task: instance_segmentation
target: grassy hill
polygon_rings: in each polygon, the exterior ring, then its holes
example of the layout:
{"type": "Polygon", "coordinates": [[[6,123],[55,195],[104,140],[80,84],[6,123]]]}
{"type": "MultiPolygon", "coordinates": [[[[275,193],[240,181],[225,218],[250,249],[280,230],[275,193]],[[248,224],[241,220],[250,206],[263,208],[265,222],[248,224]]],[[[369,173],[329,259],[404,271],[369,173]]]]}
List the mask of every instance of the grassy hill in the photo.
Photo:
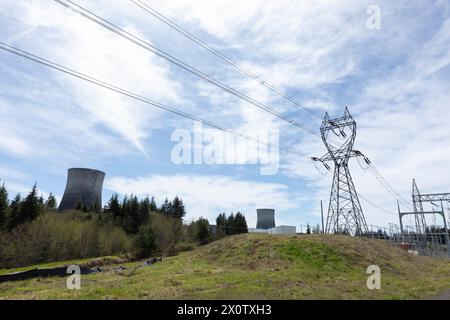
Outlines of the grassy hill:
{"type": "MultiPolygon", "coordinates": [[[[383,241],[328,235],[294,236],[278,236],[247,234],[227,238],[165,260],[161,263],[142,268],[136,268],[140,263],[121,263],[128,269],[124,271],[113,271],[114,265],[107,265],[102,273],[82,277],[82,290],[68,290],[65,286],[65,278],[34,279],[25,281],[0,284],[0,299],[189,299],[413,299],[430,298],[450,288],[450,260],[414,256],[383,241]],[[367,279],[366,268],[374,264],[381,268],[382,290],[369,291],[366,286],[367,279]]],[[[119,262],[111,258],[102,261],[107,264],[119,262]]],[[[84,260],[83,263],[96,263],[84,260]]]]}

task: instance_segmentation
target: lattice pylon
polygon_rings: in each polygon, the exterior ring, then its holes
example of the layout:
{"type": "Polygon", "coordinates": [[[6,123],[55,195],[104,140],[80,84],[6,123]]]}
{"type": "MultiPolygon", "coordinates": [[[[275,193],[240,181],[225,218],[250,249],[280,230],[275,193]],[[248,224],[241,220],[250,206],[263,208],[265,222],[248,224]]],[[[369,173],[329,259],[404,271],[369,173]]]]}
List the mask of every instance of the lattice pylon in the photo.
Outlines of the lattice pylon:
{"type": "Polygon", "coordinates": [[[348,165],[350,158],[354,157],[365,156],[360,152],[352,149],[356,136],[356,123],[351,116],[349,110],[346,108],[344,116],[340,118],[332,119],[326,114],[321,127],[321,132],[323,141],[328,150],[327,154],[321,158],[313,158],[313,160],[322,162],[328,168],[327,161],[334,161],[334,174],[330,197],[329,207],[326,225],[326,233],[342,233],[354,235],[362,234],[368,232],[368,228],[360,202],[352,179],[348,165]],[[330,132],[340,138],[338,147],[328,140],[330,132]]]}
{"type": "Polygon", "coordinates": [[[333,181],[331,192],[326,228],[326,233],[334,233],[359,234],[367,232],[367,226],[359,199],[347,164],[343,163],[335,166],[333,181]]]}

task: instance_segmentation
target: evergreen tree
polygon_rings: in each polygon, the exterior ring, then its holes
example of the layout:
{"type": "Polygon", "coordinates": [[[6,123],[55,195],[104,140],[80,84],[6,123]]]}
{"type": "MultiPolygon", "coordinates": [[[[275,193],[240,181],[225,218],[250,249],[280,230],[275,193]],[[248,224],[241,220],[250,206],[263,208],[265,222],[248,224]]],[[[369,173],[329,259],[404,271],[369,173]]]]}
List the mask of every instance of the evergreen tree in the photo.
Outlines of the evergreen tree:
{"type": "Polygon", "coordinates": [[[225,213],[220,213],[216,219],[216,227],[217,227],[215,236],[217,237],[215,238],[222,238],[224,234],[225,236],[226,234],[226,232],[227,218],[225,213]]]}
{"type": "Polygon", "coordinates": [[[208,220],[204,218],[199,218],[196,223],[197,225],[197,237],[200,242],[200,244],[207,244],[210,239],[211,234],[210,231],[210,226],[208,220]]]}
{"type": "Polygon", "coordinates": [[[220,227],[225,228],[227,223],[227,218],[225,213],[221,213],[216,219],[216,223],[217,227],[222,226],[220,227]]]}
{"type": "Polygon", "coordinates": [[[156,203],[155,200],[154,196],[152,196],[150,203],[150,211],[153,212],[158,212],[158,208],[156,203]]]}
{"type": "Polygon", "coordinates": [[[11,230],[16,227],[15,226],[19,224],[19,221],[20,209],[22,201],[20,193],[18,193],[11,202],[10,205],[10,213],[7,219],[6,223],[7,229],[11,230]]]}
{"type": "Polygon", "coordinates": [[[9,207],[8,193],[4,183],[0,188],[0,228],[4,227],[6,223],[6,220],[9,215],[10,208],[9,207]]]}
{"type": "Polygon", "coordinates": [[[154,254],[157,248],[156,239],[154,232],[150,225],[144,225],[140,227],[136,237],[136,245],[138,249],[138,256],[143,257],[149,257],[153,254],[154,254]]]}
{"type": "Polygon", "coordinates": [[[307,227],[306,234],[311,234],[311,229],[309,224],[308,222],[307,227]]]}
{"type": "Polygon", "coordinates": [[[247,224],[245,217],[241,212],[237,212],[235,218],[234,217],[234,222],[235,234],[240,233],[248,233],[248,229],[247,224]]]}
{"type": "Polygon", "coordinates": [[[132,223],[131,224],[131,230],[129,230],[133,233],[137,233],[139,229],[140,223],[140,207],[138,198],[136,196],[132,196],[130,200],[131,200],[130,209],[130,215],[132,223]]]}
{"type": "Polygon", "coordinates": [[[139,202],[136,196],[132,195],[129,197],[131,198],[125,197],[124,202],[122,208],[122,224],[124,228],[127,232],[133,233],[137,233],[139,226],[139,216],[140,211],[139,202]]]}
{"type": "Polygon", "coordinates": [[[20,214],[24,222],[25,221],[32,221],[43,212],[43,206],[44,202],[42,196],[37,196],[37,185],[35,184],[32,188],[31,192],[24,198],[20,207],[20,214]]]}
{"type": "Polygon", "coordinates": [[[171,202],[166,198],[165,197],[164,203],[162,205],[160,210],[161,214],[168,216],[171,216],[173,212],[173,206],[171,202]]]}
{"type": "Polygon", "coordinates": [[[173,201],[172,204],[172,210],[173,216],[177,218],[178,219],[182,220],[186,214],[186,211],[182,200],[177,196],[176,196],[173,201]]]}
{"type": "Polygon", "coordinates": [[[57,207],[57,201],[53,193],[50,193],[45,203],[45,208],[48,210],[55,210],[57,207]]]}
{"type": "Polygon", "coordinates": [[[121,218],[121,206],[119,201],[119,197],[117,193],[114,193],[109,200],[105,211],[107,213],[112,214],[115,219],[121,218]]]}
{"type": "Polygon", "coordinates": [[[122,201],[122,203],[120,207],[120,213],[119,217],[122,224],[122,226],[124,226],[127,219],[129,209],[129,205],[130,203],[127,195],[125,195],[122,201]]]}
{"type": "Polygon", "coordinates": [[[236,231],[235,226],[235,220],[234,213],[231,213],[227,220],[226,229],[226,234],[230,235],[235,234],[236,231]]]}
{"type": "Polygon", "coordinates": [[[16,196],[16,198],[11,204],[11,213],[10,218],[8,222],[9,228],[11,229],[22,223],[33,220],[39,216],[44,210],[44,202],[42,198],[37,195],[37,185],[35,184],[29,194],[20,202],[20,195],[16,196]]]}
{"type": "Polygon", "coordinates": [[[140,226],[148,223],[150,215],[151,209],[151,202],[147,195],[139,204],[139,214],[138,225],[140,226]]]}

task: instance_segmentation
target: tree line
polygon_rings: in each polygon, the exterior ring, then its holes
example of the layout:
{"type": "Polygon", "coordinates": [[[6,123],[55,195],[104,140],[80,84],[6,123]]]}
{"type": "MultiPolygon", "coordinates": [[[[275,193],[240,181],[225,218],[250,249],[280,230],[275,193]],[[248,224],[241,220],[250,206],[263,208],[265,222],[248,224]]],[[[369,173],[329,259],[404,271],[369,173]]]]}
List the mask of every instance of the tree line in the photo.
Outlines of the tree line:
{"type": "Polygon", "coordinates": [[[11,201],[4,183],[0,188],[0,257],[0,266],[11,267],[53,261],[60,259],[75,259],[101,255],[122,254],[130,254],[135,257],[147,257],[158,254],[169,255],[192,249],[197,245],[202,245],[229,235],[247,232],[247,225],[244,215],[239,212],[228,216],[223,212],[216,218],[217,228],[211,226],[206,218],[201,217],[189,222],[184,221],[187,211],[182,199],[176,195],[172,200],[166,198],[161,204],[157,204],[154,197],[145,197],[141,199],[134,195],[120,197],[117,193],[113,194],[101,210],[81,208],[66,211],[62,214],[55,211],[58,205],[55,196],[51,193],[46,199],[38,193],[36,183],[24,198],[18,193],[11,201]],[[23,246],[24,243],[34,244],[29,246],[23,246]]]}
{"type": "Polygon", "coordinates": [[[57,202],[53,193],[50,193],[46,201],[42,195],[38,195],[37,186],[38,185],[34,184],[31,191],[23,199],[20,193],[16,194],[12,201],[9,201],[9,195],[4,183],[0,188],[0,229],[12,230],[19,225],[28,221],[32,221],[35,219],[46,210],[55,210],[57,206],[57,202]]]}

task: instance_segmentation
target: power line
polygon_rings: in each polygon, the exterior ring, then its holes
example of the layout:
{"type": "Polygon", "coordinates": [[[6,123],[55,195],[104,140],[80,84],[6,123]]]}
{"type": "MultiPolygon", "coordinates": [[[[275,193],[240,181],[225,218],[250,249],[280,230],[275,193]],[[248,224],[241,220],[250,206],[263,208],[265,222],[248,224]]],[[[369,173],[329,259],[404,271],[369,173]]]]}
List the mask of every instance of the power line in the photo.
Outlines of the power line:
{"type": "MultiPolygon", "coordinates": [[[[391,187],[386,186],[381,178],[381,174],[377,171],[373,172],[371,171],[374,176],[383,187],[392,195],[393,195],[396,200],[401,200],[401,196],[393,188],[393,187],[388,184],[391,187]],[[374,173],[378,173],[378,176],[374,173]]],[[[398,214],[392,212],[386,209],[385,209],[369,200],[369,199],[359,192],[358,191],[358,195],[368,203],[375,208],[394,216],[398,216],[398,214]]],[[[331,174],[331,170],[326,170],[326,174],[331,174]]],[[[374,167],[372,166],[374,165],[370,164],[367,169],[374,167]]],[[[405,204],[410,208],[408,203],[405,204]]],[[[388,182],[383,178],[386,183],[388,182]]]]}
{"type": "Polygon", "coordinates": [[[211,77],[201,71],[181,60],[173,56],[151,44],[124,30],[116,25],[73,2],[69,0],[53,0],[56,2],[68,8],[86,18],[128,40],[148,51],[149,51],[206,81],[252,104],[257,107],[270,113],[285,121],[302,129],[309,133],[320,137],[320,134],[314,130],[300,123],[293,119],[288,117],[239,91],[230,87],[222,82],[211,77]]]}
{"type": "Polygon", "coordinates": [[[397,192],[381,174],[374,166],[375,165],[371,164],[369,166],[369,170],[372,174],[389,193],[390,193],[398,200],[409,209],[413,210],[410,206],[408,202],[397,192]]]}
{"type": "Polygon", "coordinates": [[[139,0],[129,0],[133,3],[162,22],[207,50],[217,57],[237,70],[241,73],[248,76],[292,103],[298,107],[308,112],[312,115],[322,120],[322,117],[303,104],[286,94],[284,92],[252,72],[246,68],[225,55],[194,35],[190,32],[159,12],[143,1],[139,0]]]}
{"type": "Polygon", "coordinates": [[[372,206],[386,213],[394,216],[398,216],[398,214],[396,214],[390,211],[385,209],[378,205],[372,202],[366,197],[363,194],[359,193],[360,198],[361,198],[371,205],[372,206]]]}
{"type": "Polygon", "coordinates": [[[150,99],[113,85],[85,74],[37,56],[30,53],[9,45],[0,41],[0,49],[4,50],[40,64],[67,74],[77,78],[123,95],[145,103],[157,108],[164,110],[195,121],[200,121],[209,126],[220,130],[228,132],[234,135],[239,136],[257,143],[261,143],[261,142],[251,137],[216,123],[196,116],[166,105],[157,102],[150,99]]]}
{"type": "MultiPolygon", "coordinates": [[[[22,57],[48,67],[72,76],[98,86],[148,104],[155,107],[178,115],[189,119],[202,122],[209,126],[255,142],[258,143],[262,143],[253,138],[211,121],[203,119],[194,115],[186,113],[178,109],[159,103],[147,98],[92,77],[85,74],[37,56],[7,44],[0,41],[0,49],[22,57]]],[[[394,216],[395,214],[373,203],[364,196],[360,194],[363,199],[376,208],[394,216]]]]}

